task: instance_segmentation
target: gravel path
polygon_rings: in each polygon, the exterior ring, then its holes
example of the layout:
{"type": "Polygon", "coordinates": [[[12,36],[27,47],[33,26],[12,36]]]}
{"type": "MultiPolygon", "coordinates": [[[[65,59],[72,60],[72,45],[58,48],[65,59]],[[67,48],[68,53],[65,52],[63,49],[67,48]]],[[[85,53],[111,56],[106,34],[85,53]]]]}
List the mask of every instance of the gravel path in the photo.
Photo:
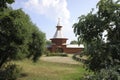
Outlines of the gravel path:
{"type": "Polygon", "coordinates": [[[71,64],[80,64],[80,63],[72,59],[72,57],[62,57],[58,56],[48,57],[44,56],[39,59],[41,60],[51,62],[66,63],[71,64]]]}

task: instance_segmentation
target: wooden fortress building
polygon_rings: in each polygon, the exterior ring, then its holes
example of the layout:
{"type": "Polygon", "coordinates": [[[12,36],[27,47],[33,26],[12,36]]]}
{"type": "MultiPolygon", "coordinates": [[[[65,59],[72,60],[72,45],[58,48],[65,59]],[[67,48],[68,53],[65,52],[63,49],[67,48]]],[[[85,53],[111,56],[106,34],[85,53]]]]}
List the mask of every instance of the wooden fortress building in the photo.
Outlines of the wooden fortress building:
{"type": "Polygon", "coordinates": [[[48,50],[51,52],[55,52],[68,53],[79,53],[83,50],[84,46],[81,44],[82,45],[73,44],[75,45],[71,44],[66,44],[66,42],[68,39],[69,38],[64,38],[61,31],[62,27],[60,24],[60,21],[58,21],[58,23],[56,27],[57,29],[55,33],[53,38],[50,39],[52,43],[52,44],[48,46],[48,50]]]}

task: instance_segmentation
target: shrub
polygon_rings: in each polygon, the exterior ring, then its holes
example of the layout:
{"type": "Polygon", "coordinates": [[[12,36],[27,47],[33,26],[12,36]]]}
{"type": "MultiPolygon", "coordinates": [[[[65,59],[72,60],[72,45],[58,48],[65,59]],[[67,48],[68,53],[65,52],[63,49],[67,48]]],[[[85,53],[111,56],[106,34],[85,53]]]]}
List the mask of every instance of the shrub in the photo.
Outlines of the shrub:
{"type": "Polygon", "coordinates": [[[77,55],[75,54],[71,57],[75,60],[81,62],[86,63],[86,59],[82,58],[84,56],[77,55]]]}
{"type": "Polygon", "coordinates": [[[117,67],[106,69],[101,69],[101,71],[93,75],[91,75],[85,76],[84,80],[120,80],[120,66],[115,66],[117,67]]]}
{"type": "Polygon", "coordinates": [[[5,67],[0,69],[0,80],[15,80],[19,77],[20,77],[21,68],[17,65],[13,64],[10,64],[5,67]]]}
{"type": "Polygon", "coordinates": [[[45,56],[59,56],[66,57],[69,56],[65,53],[49,53],[45,56]]]}

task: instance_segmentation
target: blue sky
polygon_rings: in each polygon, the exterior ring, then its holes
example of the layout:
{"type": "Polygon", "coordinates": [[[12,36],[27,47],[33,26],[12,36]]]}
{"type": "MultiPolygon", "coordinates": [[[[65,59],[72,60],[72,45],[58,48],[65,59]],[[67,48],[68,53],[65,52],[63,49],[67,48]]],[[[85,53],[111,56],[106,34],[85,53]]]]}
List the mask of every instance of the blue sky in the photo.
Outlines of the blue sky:
{"type": "Polygon", "coordinates": [[[47,40],[48,40],[53,37],[54,34],[56,30],[56,26],[58,21],[58,18],[61,18],[61,25],[63,26],[62,31],[62,32],[64,36],[65,37],[69,39],[68,43],[69,42],[73,40],[77,40],[77,37],[76,39],[74,32],[73,34],[73,30],[72,25],[76,22],[78,21],[78,17],[82,15],[84,15],[91,11],[92,8],[96,8],[96,5],[99,0],[15,0],[15,3],[13,4],[12,5],[13,8],[16,9],[22,8],[25,13],[27,13],[30,17],[33,23],[37,25],[39,29],[45,33],[46,35],[47,40]]]}

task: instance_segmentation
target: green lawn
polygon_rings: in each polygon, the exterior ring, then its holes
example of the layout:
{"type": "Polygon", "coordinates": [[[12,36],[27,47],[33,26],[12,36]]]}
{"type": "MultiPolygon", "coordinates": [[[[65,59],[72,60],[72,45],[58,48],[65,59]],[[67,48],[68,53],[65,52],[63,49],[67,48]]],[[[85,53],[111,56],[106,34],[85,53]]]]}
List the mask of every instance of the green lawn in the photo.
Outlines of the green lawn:
{"type": "Polygon", "coordinates": [[[22,71],[22,77],[17,80],[81,80],[81,79],[86,72],[87,74],[87,72],[83,67],[82,65],[78,64],[71,64],[59,63],[51,62],[39,61],[36,63],[31,62],[33,61],[28,60],[25,60],[21,61],[16,61],[15,63],[21,66],[23,70],[22,71]]]}

